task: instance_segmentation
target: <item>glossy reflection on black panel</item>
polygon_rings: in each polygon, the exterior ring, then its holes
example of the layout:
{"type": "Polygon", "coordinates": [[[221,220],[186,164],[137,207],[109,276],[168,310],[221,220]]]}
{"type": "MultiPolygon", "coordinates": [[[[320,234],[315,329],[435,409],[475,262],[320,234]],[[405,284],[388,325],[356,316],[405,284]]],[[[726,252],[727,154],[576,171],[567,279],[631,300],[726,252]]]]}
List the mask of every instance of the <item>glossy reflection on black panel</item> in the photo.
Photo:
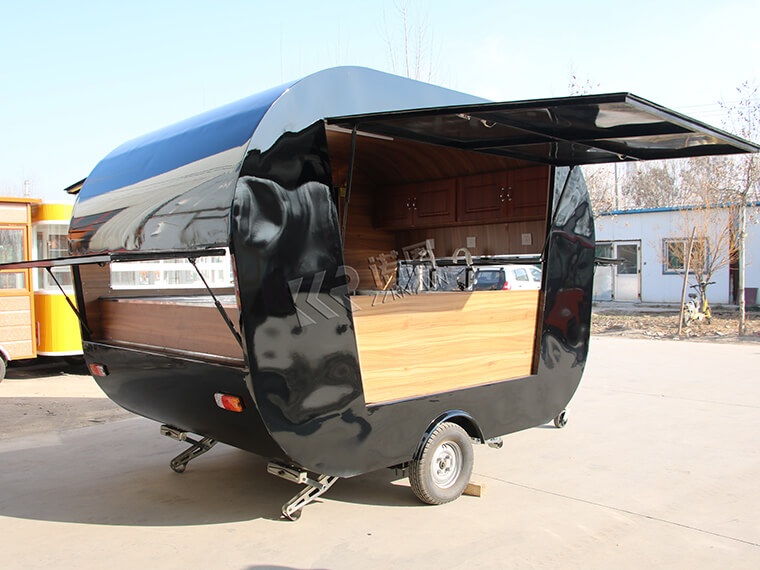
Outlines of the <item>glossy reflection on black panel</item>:
{"type": "Polygon", "coordinates": [[[594,251],[594,233],[593,218],[585,182],[579,168],[573,168],[567,177],[562,173],[557,177],[562,184],[558,201],[555,208],[554,221],[550,236],[546,267],[548,276],[541,351],[543,363],[551,369],[559,368],[563,352],[574,355],[571,366],[583,365],[587,355],[591,309],[594,251]]]}
{"type": "MultiPolygon", "coordinates": [[[[358,361],[347,300],[336,208],[334,203],[323,126],[319,123],[300,133],[287,133],[267,153],[251,152],[247,157],[237,186],[234,210],[235,231],[233,235],[241,299],[243,328],[252,364],[251,381],[257,404],[270,429],[287,442],[316,432],[328,422],[339,434],[342,424],[357,424],[357,417],[349,406],[363,407],[358,361]]],[[[367,422],[360,425],[360,432],[370,429],[367,422]]]]}

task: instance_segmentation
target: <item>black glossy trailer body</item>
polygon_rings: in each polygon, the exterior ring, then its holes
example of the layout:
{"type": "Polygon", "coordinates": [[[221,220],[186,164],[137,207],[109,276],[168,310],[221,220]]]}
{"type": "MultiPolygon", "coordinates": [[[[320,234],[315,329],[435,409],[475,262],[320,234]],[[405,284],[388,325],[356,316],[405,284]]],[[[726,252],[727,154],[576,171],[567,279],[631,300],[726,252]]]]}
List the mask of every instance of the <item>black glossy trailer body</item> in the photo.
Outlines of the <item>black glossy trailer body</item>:
{"type": "MultiPolygon", "coordinates": [[[[432,430],[445,419],[462,425],[473,438],[483,441],[548,422],[566,408],[580,381],[588,352],[595,241],[591,206],[579,164],[757,151],[753,145],[625,93],[509,103],[489,103],[472,96],[361,68],[332,68],[122,145],[97,165],[79,192],[70,229],[72,255],[181,255],[216,248],[229,248],[233,256],[238,318],[234,323],[243,340],[239,359],[205,358],[202,353],[168,351],[110,340],[83,329],[86,362],[104,366],[108,373],[95,378],[109,397],[126,409],[186,432],[196,433],[315,473],[344,477],[410,461],[432,430]],[[548,182],[541,251],[534,257],[543,267],[543,285],[538,297],[534,348],[529,375],[378,403],[366,402],[344,247],[345,198],[339,188],[327,134],[336,132],[352,139],[348,171],[348,195],[357,140],[404,141],[546,167],[548,182]],[[246,408],[238,414],[218,407],[213,396],[219,393],[240,396],[246,408]]],[[[87,324],[108,268],[81,265],[75,268],[78,304],[87,324]]],[[[204,335],[204,331],[165,323],[179,337],[204,335]]],[[[415,359],[415,347],[406,346],[399,332],[399,357],[415,359]]]]}

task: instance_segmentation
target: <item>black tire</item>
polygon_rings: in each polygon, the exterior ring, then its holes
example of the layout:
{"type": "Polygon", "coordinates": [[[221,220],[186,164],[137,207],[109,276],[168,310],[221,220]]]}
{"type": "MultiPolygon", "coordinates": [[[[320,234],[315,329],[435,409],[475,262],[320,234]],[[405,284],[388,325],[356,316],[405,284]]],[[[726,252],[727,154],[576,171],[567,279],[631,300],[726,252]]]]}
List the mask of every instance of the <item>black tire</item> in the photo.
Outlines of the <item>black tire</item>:
{"type": "Polygon", "coordinates": [[[419,458],[411,461],[409,467],[409,478],[412,490],[422,502],[433,505],[448,503],[458,498],[463,493],[469,482],[473,466],[473,452],[472,443],[468,434],[460,425],[444,421],[433,430],[425,444],[419,458]]]}
{"type": "Polygon", "coordinates": [[[567,424],[568,418],[568,414],[566,409],[560,412],[554,419],[554,424],[556,428],[560,429],[564,428],[567,424]]]}

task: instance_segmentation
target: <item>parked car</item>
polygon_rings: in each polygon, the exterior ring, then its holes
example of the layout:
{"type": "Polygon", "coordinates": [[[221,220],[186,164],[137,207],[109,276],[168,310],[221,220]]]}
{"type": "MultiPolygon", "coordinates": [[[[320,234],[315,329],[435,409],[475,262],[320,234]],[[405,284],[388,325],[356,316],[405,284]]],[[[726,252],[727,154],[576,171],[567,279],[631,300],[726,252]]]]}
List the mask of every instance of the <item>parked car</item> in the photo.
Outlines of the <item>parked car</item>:
{"type": "Polygon", "coordinates": [[[539,290],[541,287],[541,271],[540,267],[529,265],[508,265],[504,266],[491,266],[481,268],[475,271],[473,290],[539,290]]]}

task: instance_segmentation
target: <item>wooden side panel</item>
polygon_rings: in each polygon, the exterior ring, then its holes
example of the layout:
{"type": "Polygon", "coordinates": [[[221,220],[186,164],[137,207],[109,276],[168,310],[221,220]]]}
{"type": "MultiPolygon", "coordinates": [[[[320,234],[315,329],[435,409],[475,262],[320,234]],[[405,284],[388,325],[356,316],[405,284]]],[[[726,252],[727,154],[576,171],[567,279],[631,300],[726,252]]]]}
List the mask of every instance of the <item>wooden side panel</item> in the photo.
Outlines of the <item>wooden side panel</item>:
{"type": "Polygon", "coordinates": [[[18,296],[2,296],[0,306],[0,343],[12,359],[29,358],[36,356],[33,329],[31,303],[31,298],[25,294],[18,296]]]}
{"type": "Polygon", "coordinates": [[[108,265],[102,266],[94,265],[83,265],[79,266],[83,288],[82,292],[84,303],[83,307],[87,321],[88,326],[92,332],[92,340],[102,339],[101,321],[101,307],[100,298],[107,296],[111,293],[110,286],[110,269],[108,265]]]}
{"type": "Polygon", "coordinates": [[[410,296],[372,306],[374,297],[352,297],[360,309],[353,313],[365,398],[368,405],[411,398],[527,376],[531,374],[535,340],[539,295],[539,291],[482,291],[470,293],[435,293],[410,296]]]}
{"type": "Polygon", "coordinates": [[[468,236],[476,238],[476,247],[469,249],[472,255],[527,254],[534,254],[542,252],[546,230],[546,224],[544,220],[528,221],[477,225],[457,226],[445,228],[417,229],[398,232],[398,240],[395,245],[400,251],[403,247],[430,239],[435,241],[434,254],[438,257],[450,257],[456,249],[466,246],[468,236]],[[522,245],[522,234],[530,234],[530,244],[522,245]]]}
{"type": "MultiPolygon", "coordinates": [[[[148,299],[111,299],[101,299],[100,314],[103,340],[136,344],[149,347],[217,356],[243,362],[242,350],[215,307],[211,306],[152,301],[148,299]]],[[[225,310],[234,324],[238,322],[237,308],[225,306],[225,310]]]]}
{"type": "MultiPolygon", "coordinates": [[[[19,282],[12,279],[4,284],[8,288],[0,288],[0,343],[11,359],[36,358],[36,336],[34,326],[34,309],[32,303],[32,277],[30,269],[20,271],[6,271],[2,273],[24,275],[24,284],[23,288],[14,288],[19,282]]],[[[0,223],[4,229],[14,233],[21,232],[23,239],[21,257],[13,255],[3,261],[19,261],[31,259],[30,204],[40,200],[20,198],[3,198],[0,202],[0,223]]]]}
{"type": "Polygon", "coordinates": [[[27,203],[14,203],[2,202],[0,205],[0,218],[3,224],[29,224],[30,222],[29,207],[27,203]]]}
{"type": "Polygon", "coordinates": [[[371,272],[369,258],[376,258],[381,254],[388,254],[396,248],[395,234],[383,229],[376,228],[373,222],[373,211],[374,199],[369,187],[355,183],[353,188],[349,206],[348,220],[345,240],[344,261],[346,265],[352,268],[357,272],[359,279],[358,284],[350,283],[352,289],[378,289],[371,272]]]}

